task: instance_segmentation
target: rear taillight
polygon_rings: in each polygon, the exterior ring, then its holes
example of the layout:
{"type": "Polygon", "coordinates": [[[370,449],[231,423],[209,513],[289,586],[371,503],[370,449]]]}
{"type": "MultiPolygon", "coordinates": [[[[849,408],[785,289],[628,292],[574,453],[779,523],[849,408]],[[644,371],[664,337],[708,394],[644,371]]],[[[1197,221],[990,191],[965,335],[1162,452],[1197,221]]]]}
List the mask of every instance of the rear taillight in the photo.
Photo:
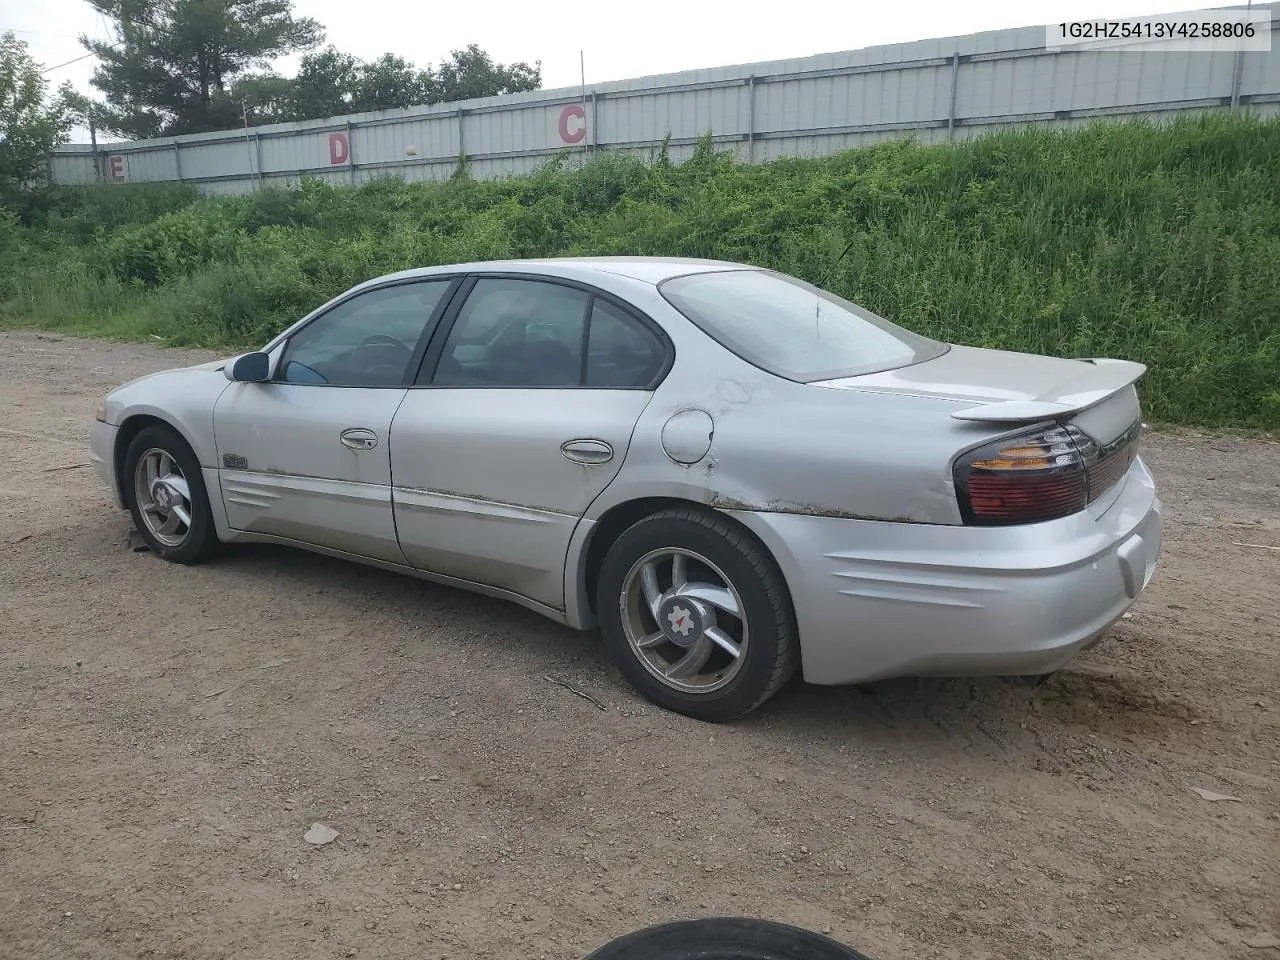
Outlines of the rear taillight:
{"type": "Polygon", "coordinates": [[[992,443],[966,453],[955,463],[954,476],[960,508],[965,522],[974,525],[1001,525],[1031,523],[1064,517],[1083,509],[1090,500],[1086,451],[1097,446],[1078,428],[1069,425],[1042,428],[992,443]]]}

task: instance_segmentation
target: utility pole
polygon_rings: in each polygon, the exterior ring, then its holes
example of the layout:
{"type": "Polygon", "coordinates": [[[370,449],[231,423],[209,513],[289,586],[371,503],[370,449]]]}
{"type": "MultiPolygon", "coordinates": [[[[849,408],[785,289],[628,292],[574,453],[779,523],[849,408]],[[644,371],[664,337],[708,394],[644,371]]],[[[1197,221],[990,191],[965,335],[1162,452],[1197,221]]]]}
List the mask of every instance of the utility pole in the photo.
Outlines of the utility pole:
{"type": "MultiPolygon", "coordinates": [[[[1239,109],[1239,104],[1244,52],[1241,48],[1241,41],[1238,37],[1234,56],[1230,106],[1233,112],[1239,109]]],[[[1251,13],[1252,0],[1248,0],[1247,7],[1247,15],[1251,13]]]]}
{"type": "Polygon", "coordinates": [[[102,178],[101,166],[96,136],[96,129],[91,106],[87,117],[91,141],[92,158],[95,182],[101,182],[102,178]]]}
{"type": "MultiPolygon", "coordinates": [[[[580,91],[583,114],[585,121],[592,129],[595,122],[595,116],[588,117],[587,112],[587,102],[585,86],[585,66],[584,51],[580,49],[580,91]]],[[[592,136],[583,135],[583,145],[584,155],[587,154],[592,136]]]]}
{"type": "Polygon", "coordinates": [[[250,141],[249,128],[247,116],[247,100],[242,100],[242,114],[244,126],[246,147],[248,156],[250,177],[255,180],[256,185],[260,188],[261,182],[261,172],[254,169],[254,152],[250,141]]]}

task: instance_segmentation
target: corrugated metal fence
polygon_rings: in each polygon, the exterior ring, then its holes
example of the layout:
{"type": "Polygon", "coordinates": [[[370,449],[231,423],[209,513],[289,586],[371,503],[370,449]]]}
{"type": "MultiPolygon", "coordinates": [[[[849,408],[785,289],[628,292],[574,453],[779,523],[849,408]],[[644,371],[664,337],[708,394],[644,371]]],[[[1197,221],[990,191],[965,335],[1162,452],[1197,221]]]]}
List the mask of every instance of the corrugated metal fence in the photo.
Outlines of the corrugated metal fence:
{"type": "MultiPolygon", "coordinates": [[[[294,184],[307,175],[353,184],[391,173],[412,180],[447,178],[464,156],[473,176],[484,178],[526,172],[561,151],[653,150],[667,137],[672,160],[681,160],[707,131],[718,146],[736,148],[743,159],[756,162],[787,155],[822,155],[872,141],[910,135],[927,142],[970,136],[1002,126],[1041,123],[1074,124],[1102,117],[1168,116],[1187,111],[1239,106],[1261,113],[1280,114],[1280,42],[1265,52],[1141,52],[1045,50],[1045,27],[1037,26],[781,61],[688,72],[598,85],[585,90],[552,90],[313,121],[108,145],[61,145],[49,160],[56,183],[188,180],[211,192],[240,193],[264,184],[294,184]]],[[[1272,11],[1272,37],[1280,26],[1280,3],[1256,5],[1272,11]]]]}

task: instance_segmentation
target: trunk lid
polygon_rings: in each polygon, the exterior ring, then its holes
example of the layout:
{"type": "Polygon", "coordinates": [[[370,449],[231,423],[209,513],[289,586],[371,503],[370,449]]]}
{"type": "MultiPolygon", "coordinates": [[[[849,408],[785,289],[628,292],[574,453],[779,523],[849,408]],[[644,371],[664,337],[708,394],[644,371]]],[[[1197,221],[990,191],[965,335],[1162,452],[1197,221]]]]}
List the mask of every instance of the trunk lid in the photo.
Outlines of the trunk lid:
{"type": "Polygon", "coordinates": [[[818,386],[948,400],[956,403],[952,418],[1008,426],[1054,420],[1071,420],[1104,445],[1127,433],[1141,415],[1134,385],[1146,371],[1144,364],[1110,359],[1076,360],[953,345],[947,353],[930,360],[893,370],[820,382],[818,386]]]}
{"type": "Polygon", "coordinates": [[[1086,437],[1076,443],[1085,477],[1085,499],[1082,505],[1098,517],[1114,503],[1137,451],[1141,429],[1139,402],[1135,385],[1147,369],[1142,364],[1111,359],[1073,360],[959,346],[953,346],[946,354],[927,361],[893,370],[823,382],[822,386],[921,397],[954,402],[951,418],[987,428],[996,436],[1016,436],[1034,428],[1029,425],[1055,421],[1079,429],[1086,437]]]}

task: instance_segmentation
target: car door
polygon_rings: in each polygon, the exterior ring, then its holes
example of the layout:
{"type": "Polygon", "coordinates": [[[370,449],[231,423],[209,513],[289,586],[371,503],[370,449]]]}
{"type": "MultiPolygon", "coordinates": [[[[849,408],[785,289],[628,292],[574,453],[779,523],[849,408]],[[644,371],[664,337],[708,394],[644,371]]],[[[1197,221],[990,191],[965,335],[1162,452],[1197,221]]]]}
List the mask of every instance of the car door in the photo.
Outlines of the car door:
{"type": "Polygon", "coordinates": [[[581,515],[619,472],[636,422],[670,362],[671,345],[655,325],[602,294],[543,278],[487,276],[473,280],[441,345],[433,346],[417,387],[409,391],[392,424],[393,501],[401,548],[411,565],[431,572],[505,589],[557,609],[563,608],[565,559],[570,538],[581,515]]]}
{"type": "Polygon", "coordinates": [[[450,279],[393,284],[364,291],[338,303],[289,336],[271,381],[234,383],[221,396],[214,409],[215,440],[220,464],[220,484],[229,524],[233,529],[276,536],[382,560],[405,563],[397,541],[391,503],[390,426],[452,287],[450,279]]]}

